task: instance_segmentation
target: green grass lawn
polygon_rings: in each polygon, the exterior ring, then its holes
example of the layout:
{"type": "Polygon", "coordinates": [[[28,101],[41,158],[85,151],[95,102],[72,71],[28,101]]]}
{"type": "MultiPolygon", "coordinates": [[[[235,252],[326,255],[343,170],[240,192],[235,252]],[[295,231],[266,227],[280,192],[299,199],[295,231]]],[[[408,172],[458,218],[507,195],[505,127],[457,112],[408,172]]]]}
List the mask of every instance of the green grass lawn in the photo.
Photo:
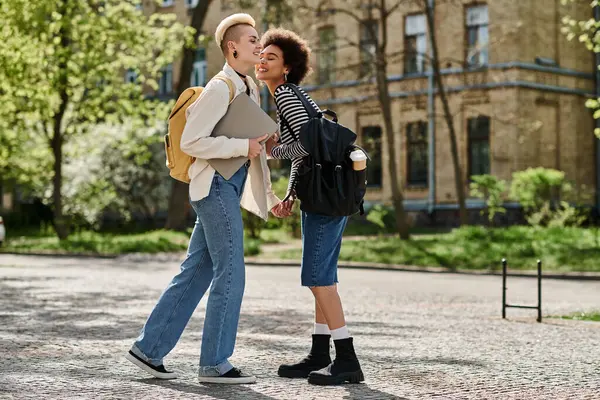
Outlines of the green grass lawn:
{"type": "Polygon", "coordinates": [[[267,244],[274,244],[285,243],[293,240],[290,234],[282,230],[276,229],[263,229],[260,233],[260,242],[267,244]]]}
{"type": "MultiPolygon", "coordinates": [[[[370,262],[422,266],[441,266],[450,270],[461,269],[498,270],[501,258],[507,258],[510,269],[535,269],[537,258],[542,259],[544,270],[561,271],[600,271],[600,230],[579,228],[538,229],[524,226],[514,226],[507,228],[488,229],[481,227],[470,227],[438,232],[427,230],[415,231],[410,241],[402,241],[395,237],[370,236],[358,241],[346,240],[343,244],[340,257],[342,261],[370,262]]],[[[42,234],[28,233],[21,236],[12,235],[0,250],[23,253],[34,253],[112,255],[138,252],[149,253],[186,251],[190,233],[159,230],[139,234],[108,234],[89,232],[71,235],[66,241],[60,241],[51,233],[42,234]]],[[[290,235],[280,230],[262,230],[260,239],[244,239],[245,255],[258,255],[262,243],[284,243],[290,240],[290,235]]],[[[301,249],[269,253],[264,255],[273,258],[300,259],[301,249]]],[[[357,230],[354,234],[365,233],[357,230]]]]}
{"type": "Polygon", "coordinates": [[[552,316],[551,318],[558,318],[563,319],[574,320],[589,321],[600,322],[600,311],[596,311],[598,312],[590,312],[586,313],[584,312],[574,313],[569,315],[556,317],[552,316]]]}
{"type": "MultiPolygon", "coordinates": [[[[600,237],[594,229],[572,228],[538,229],[522,226],[514,226],[508,228],[486,229],[482,227],[467,227],[444,233],[415,234],[410,241],[402,241],[395,237],[387,237],[371,238],[359,241],[347,241],[343,243],[340,259],[347,261],[387,263],[420,266],[438,266],[450,269],[499,269],[501,258],[507,258],[510,269],[535,269],[537,258],[542,260],[544,270],[563,271],[600,271],[600,237]]],[[[298,259],[301,253],[299,249],[298,250],[273,253],[272,257],[291,259],[298,259]]]]}
{"type": "MultiPolygon", "coordinates": [[[[38,235],[16,236],[8,239],[4,246],[0,248],[0,252],[5,251],[23,253],[79,254],[102,255],[115,255],[140,252],[145,253],[150,253],[186,251],[189,239],[189,233],[161,230],[157,230],[144,233],[134,234],[106,234],[91,232],[86,232],[71,235],[68,239],[61,241],[54,235],[38,235]]],[[[246,239],[245,244],[245,255],[257,255],[260,250],[260,244],[258,240],[246,239]]]]}

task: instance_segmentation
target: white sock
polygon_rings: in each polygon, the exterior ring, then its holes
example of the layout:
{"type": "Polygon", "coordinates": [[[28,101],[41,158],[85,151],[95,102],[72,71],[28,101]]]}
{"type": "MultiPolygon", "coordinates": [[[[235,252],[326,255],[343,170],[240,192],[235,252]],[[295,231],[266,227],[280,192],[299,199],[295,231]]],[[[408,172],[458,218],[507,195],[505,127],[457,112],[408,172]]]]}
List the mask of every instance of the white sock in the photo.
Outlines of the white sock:
{"type": "Polygon", "coordinates": [[[330,335],[331,333],[329,329],[327,324],[316,323],[315,321],[314,326],[314,334],[325,335],[330,335]]]}
{"type": "Polygon", "coordinates": [[[333,340],[335,340],[346,339],[350,337],[349,332],[347,326],[345,326],[332,330],[331,331],[331,335],[333,340]]]}

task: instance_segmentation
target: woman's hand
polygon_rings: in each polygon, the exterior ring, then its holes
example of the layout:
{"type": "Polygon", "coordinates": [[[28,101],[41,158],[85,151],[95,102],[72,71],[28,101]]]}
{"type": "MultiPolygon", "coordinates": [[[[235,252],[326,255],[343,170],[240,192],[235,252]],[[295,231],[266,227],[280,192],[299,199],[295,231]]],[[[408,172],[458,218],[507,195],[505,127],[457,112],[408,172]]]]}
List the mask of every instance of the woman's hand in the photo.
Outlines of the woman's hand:
{"type": "Polygon", "coordinates": [[[281,204],[283,203],[279,203],[271,209],[271,213],[276,217],[279,218],[285,218],[285,217],[282,213],[281,208],[281,204]]]}
{"type": "Polygon", "coordinates": [[[294,199],[292,199],[279,203],[271,209],[271,212],[275,217],[280,218],[285,218],[293,215],[293,211],[292,211],[294,203],[294,199]]]}
{"type": "Polygon", "coordinates": [[[266,141],[265,146],[266,154],[269,156],[271,156],[271,150],[278,145],[278,137],[277,132],[266,141]]]}
{"type": "Polygon", "coordinates": [[[283,212],[288,214],[288,216],[294,215],[293,214],[293,207],[295,202],[295,198],[293,197],[291,197],[287,200],[282,202],[282,210],[283,212]]]}
{"type": "Polygon", "coordinates": [[[260,142],[264,140],[265,140],[268,135],[269,134],[266,134],[258,138],[253,139],[249,139],[249,143],[248,156],[249,160],[259,156],[263,148],[263,146],[260,142]]]}

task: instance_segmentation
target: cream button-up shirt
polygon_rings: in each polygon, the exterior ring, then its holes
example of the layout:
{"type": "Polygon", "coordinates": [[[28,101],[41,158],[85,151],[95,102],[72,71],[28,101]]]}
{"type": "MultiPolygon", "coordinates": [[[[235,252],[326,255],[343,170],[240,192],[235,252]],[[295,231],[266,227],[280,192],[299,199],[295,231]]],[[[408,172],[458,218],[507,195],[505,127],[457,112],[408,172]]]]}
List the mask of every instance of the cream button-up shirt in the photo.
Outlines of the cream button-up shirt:
{"type": "MultiPolygon", "coordinates": [[[[248,155],[249,145],[249,139],[242,139],[210,136],[215,126],[226,113],[228,108],[230,95],[227,83],[220,80],[211,80],[196,101],[186,109],[186,124],[182,135],[181,146],[182,151],[196,159],[189,169],[188,174],[190,179],[189,192],[192,201],[197,201],[207,197],[210,191],[215,171],[206,160],[216,158],[230,158],[248,155]]],[[[250,212],[267,221],[269,211],[281,201],[273,192],[271,186],[270,171],[268,166],[266,153],[264,149],[259,156],[251,161],[246,182],[241,200],[241,206],[250,212]]],[[[246,86],[243,80],[232,67],[226,63],[221,73],[228,77],[234,84],[236,91],[235,96],[246,92],[246,86]]],[[[246,77],[247,83],[250,90],[250,96],[256,103],[260,105],[260,93],[252,78],[246,77]]]]}

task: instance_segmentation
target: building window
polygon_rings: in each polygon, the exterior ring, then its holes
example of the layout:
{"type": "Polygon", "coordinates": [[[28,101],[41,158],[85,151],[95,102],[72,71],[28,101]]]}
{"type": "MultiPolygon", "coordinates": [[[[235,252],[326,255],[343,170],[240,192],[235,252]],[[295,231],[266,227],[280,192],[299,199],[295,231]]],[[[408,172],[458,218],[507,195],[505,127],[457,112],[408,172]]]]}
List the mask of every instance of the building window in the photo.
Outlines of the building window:
{"type": "Polygon", "coordinates": [[[128,83],[136,83],[137,77],[138,76],[136,71],[132,69],[128,69],[125,75],[125,82],[128,83]]]}
{"type": "Polygon", "coordinates": [[[406,16],[405,27],[404,46],[405,50],[404,65],[404,73],[407,74],[423,73],[425,69],[425,63],[427,48],[426,23],[426,18],[424,14],[406,16]]]}
{"type": "Polygon", "coordinates": [[[163,7],[167,7],[175,5],[174,4],[174,0],[162,0],[161,6],[163,7]]]}
{"type": "Polygon", "coordinates": [[[486,174],[490,174],[490,118],[486,116],[477,116],[479,117],[467,119],[468,143],[468,166],[469,176],[486,174]]]}
{"type": "Polygon", "coordinates": [[[467,46],[466,63],[468,67],[483,66],[488,65],[488,50],[489,46],[488,25],[488,9],[487,5],[480,5],[478,6],[468,7],[466,20],[467,28],[467,46]]]}
{"type": "Polygon", "coordinates": [[[206,56],[206,52],[204,48],[200,48],[196,50],[195,55],[190,81],[192,86],[204,86],[206,83],[206,75],[207,67],[206,56]]]}
{"type": "Polygon", "coordinates": [[[161,73],[159,82],[159,86],[158,95],[167,95],[172,93],[172,81],[173,77],[172,70],[172,63],[161,69],[161,73]]]}
{"type": "Polygon", "coordinates": [[[380,187],[382,184],[382,131],[380,126],[367,126],[362,128],[362,141],[363,147],[368,153],[371,160],[367,169],[367,178],[368,186],[376,186],[380,187]]]}
{"type": "Polygon", "coordinates": [[[318,63],[318,80],[319,84],[324,84],[335,80],[336,54],[336,36],[334,27],[324,27],[319,30],[319,40],[318,63]]]}
{"type": "Polygon", "coordinates": [[[373,20],[368,20],[366,21],[362,21],[360,25],[360,40],[359,47],[360,55],[359,78],[363,78],[372,74],[376,59],[376,50],[379,38],[379,26],[377,21],[373,20]]]}
{"type": "Polygon", "coordinates": [[[195,8],[198,4],[198,0],[185,0],[185,4],[186,8],[195,8]]]}
{"type": "Polygon", "coordinates": [[[407,184],[410,186],[423,186],[427,187],[428,183],[428,148],[427,123],[423,121],[419,121],[407,124],[407,184]]]}

